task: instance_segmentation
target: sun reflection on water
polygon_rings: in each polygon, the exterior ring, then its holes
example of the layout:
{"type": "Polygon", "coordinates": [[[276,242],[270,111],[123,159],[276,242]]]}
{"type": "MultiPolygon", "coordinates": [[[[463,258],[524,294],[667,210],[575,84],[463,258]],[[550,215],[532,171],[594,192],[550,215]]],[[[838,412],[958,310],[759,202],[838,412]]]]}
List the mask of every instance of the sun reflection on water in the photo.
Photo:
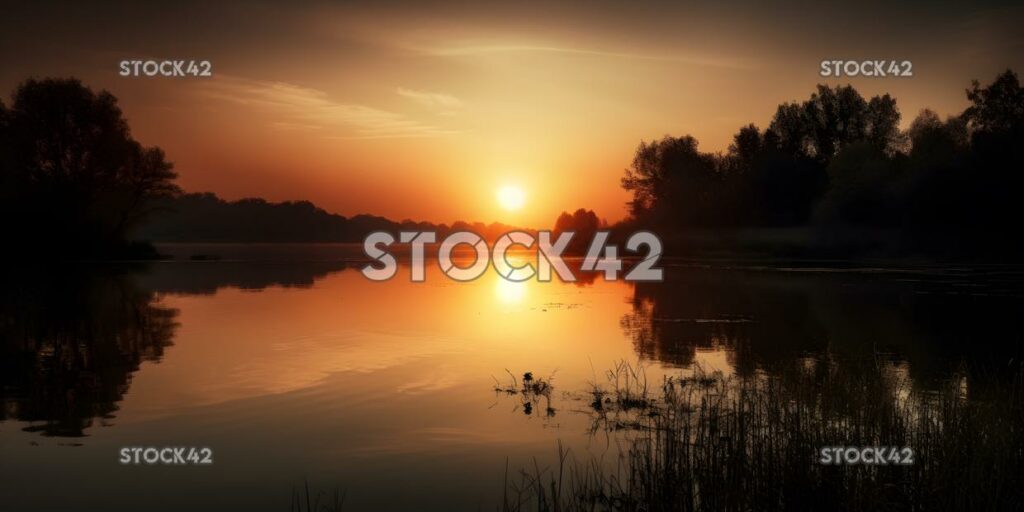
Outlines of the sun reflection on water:
{"type": "Polygon", "coordinates": [[[495,278],[495,295],[500,302],[506,304],[518,304],[522,302],[527,295],[528,282],[515,282],[499,277],[495,278]]]}

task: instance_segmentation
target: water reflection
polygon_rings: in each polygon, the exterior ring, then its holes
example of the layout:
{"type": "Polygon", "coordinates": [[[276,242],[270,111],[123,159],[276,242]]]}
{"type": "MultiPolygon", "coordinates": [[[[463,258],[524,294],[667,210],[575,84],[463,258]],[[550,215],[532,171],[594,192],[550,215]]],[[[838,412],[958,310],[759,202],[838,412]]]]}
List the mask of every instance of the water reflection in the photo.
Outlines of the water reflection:
{"type": "Polygon", "coordinates": [[[161,266],[178,267],[140,273],[137,277],[140,286],[162,293],[170,293],[194,295],[212,295],[220,289],[230,287],[246,290],[256,291],[275,286],[290,288],[309,288],[318,280],[330,274],[347,268],[348,264],[343,261],[285,262],[276,261],[210,261],[206,262],[176,262],[160,263],[161,266]]]}
{"type": "Polygon", "coordinates": [[[495,280],[495,294],[499,301],[508,304],[514,304],[522,302],[526,295],[528,290],[529,282],[516,282],[503,280],[495,280]]]}
{"type": "Polygon", "coordinates": [[[28,275],[6,276],[0,292],[0,390],[3,406],[1,419],[15,419],[30,423],[23,429],[51,436],[80,436],[98,418],[101,424],[112,418],[129,387],[133,374],[144,361],[158,361],[172,341],[176,327],[176,310],[163,306],[154,293],[140,289],[128,275],[99,272],[48,272],[28,275]]]}
{"type": "MultiPolygon", "coordinates": [[[[196,311],[191,318],[211,332],[227,331],[212,346],[187,346],[181,359],[188,362],[189,383],[168,375],[162,391],[149,387],[140,394],[149,403],[211,403],[263,392],[281,392],[301,388],[337,371],[372,368],[437,352],[444,338],[478,339],[501,347],[502,340],[520,343],[506,364],[524,360],[523,370],[568,368],[613,362],[615,333],[594,322],[552,314],[582,311],[582,317],[616,318],[637,357],[674,367],[700,366],[743,375],[784,366],[795,358],[854,357],[884,353],[905,362],[913,380],[927,382],[965,361],[975,365],[1006,361],[1019,354],[1021,336],[1016,322],[1023,311],[1018,275],[1004,271],[937,271],[884,274],[869,272],[805,272],[757,269],[673,267],[664,283],[608,283],[585,274],[577,283],[511,282],[489,275],[476,283],[453,285],[434,272],[425,286],[402,282],[373,286],[354,273],[330,286],[337,292],[292,296],[296,314],[285,312],[279,296],[246,299],[237,292],[310,287],[348,267],[342,259],[307,262],[235,261],[164,263],[143,271],[96,271],[7,274],[0,298],[3,418],[29,422],[25,429],[53,436],[81,436],[94,422],[109,423],[141,363],[160,360],[178,328],[176,303],[196,311]],[[169,296],[208,297],[226,289],[216,304],[238,304],[228,309],[165,299],[169,296]],[[566,350],[565,356],[544,355],[554,339],[566,350]],[[429,344],[408,344],[403,334],[435,340],[429,344]],[[616,296],[626,300],[627,312],[614,316],[616,296]],[[477,292],[490,289],[492,307],[485,307],[477,292]],[[281,334],[266,344],[260,339],[282,327],[281,334]],[[348,335],[335,336],[341,320],[348,335]],[[582,361],[566,361],[575,352],[582,361]]],[[[153,370],[152,378],[160,382],[165,371],[153,370]]],[[[506,365],[481,370],[484,377],[506,365]]]]}
{"type": "Polygon", "coordinates": [[[166,348],[172,345],[177,327],[178,309],[166,305],[165,294],[211,295],[228,286],[242,290],[261,290],[271,286],[309,288],[315,280],[347,267],[343,261],[307,262],[299,265],[292,262],[215,261],[211,262],[163,263],[164,269],[75,267],[58,270],[30,268],[0,276],[0,394],[3,404],[0,420],[15,419],[28,423],[23,430],[49,436],[80,437],[93,425],[110,425],[142,362],[160,362],[166,348]]]}
{"type": "MultiPolygon", "coordinates": [[[[579,454],[612,449],[585,436],[593,424],[563,392],[585,391],[619,360],[644,359],[650,383],[661,383],[661,375],[695,363],[728,374],[778,374],[797,360],[817,379],[825,367],[817,362],[880,352],[890,353],[900,377],[923,383],[961,361],[1004,361],[1018,349],[1021,335],[1015,324],[1023,312],[1018,276],[1003,270],[929,270],[899,273],[802,271],[779,269],[670,267],[664,283],[629,284],[584,274],[577,283],[506,282],[490,272],[470,283],[452,283],[430,264],[426,283],[410,283],[404,267],[395,280],[368,282],[343,255],[326,252],[308,260],[227,255],[219,261],[171,261],[119,272],[22,273],[6,277],[0,296],[0,380],[4,408],[0,439],[15,465],[0,466],[0,477],[16,492],[11,507],[75,508],[75,494],[102,487],[111,477],[169,510],[194,508],[186,496],[219,497],[233,508],[280,510],[287,507],[288,488],[305,477],[353,489],[353,509],[399,510],[488,508],[509,456],[512,468],[549,455],[558,440],[579,454]],[[113,454],[120,445],[208,443],[218,455],[216,470],[235,479],[231,494],[223,492],[222,479],[187,472],[122,471],[113,454]],[[495,400],[494,385],[522,389],[524,373],[556,390],[495,400]],[[45,496],[37,480],[56,471],[71,493],[45,496]],[[48,436],[83,436],[74,458],[48,436]],[[395,480],[403,482],[404,495],[392,492],[395,480]],[[450,464],[439,474],[437,461],[441,456],[450,464]]],[[[96,498],[93,509],[117,508],[96,498]]]]}
{"type": "Polygon", "coordinates": [[[637,353],[645,358],[678,366],[690,366],[702,353],[719,352],[740,375],[749,375],[758,369],[778,368],[798,356],[857,358],[887,353],[897,360],[909,362],[912,376],[925,380],[944,375],[963,362],[974,367],[1000,365],[1020,354],[1021,336],[1017,322],[1024,310],[1020,275],[1010,269],[948,269],[895,272],[780,269],[719,269],[678,267],[667,272],[665,283],[637,283],[632,298],[632,311],[621,319],[622,328],[633,340],[637,353]]]}
{"type": "MultiPolygon", "coordinates": [[[[1019,353],[1020,337],[1017,321],[1023,311],[1016,275],[990,271],[971,275],[949,271],[885,275],[851,272],[807,272],[671,267],[665,283],[607,283],[588,274],[571,286],[559,283],[511,282],[488,275],[479,283],[454,286],[435,274],[427,285],[400,283],[370,287],[353,272],[344,282],[352,291],[301,305],[309,314],[286,325],[318,326],[324,332],[334,328],[333,314],[350,319],[347,328],[375,330],[387,325],[396,332],[409,328],[426,336],[463,336],[500,339],[504,333],[526,329],[563,342],[590,356],[610,353],[587,345],[597,332],[556,316],[533,316],[526,325],[508,316],[515,313],[547,314],[595,305],[576,301],[576,296],[621,295],[630,307],[618,322],[638,357],[676,367],[700,366],[743,375],[779,367],[798,357],[852,357],[885,352],[908,364],[910,375],[920,381],[944,374],[961,362],[1005,361],[1019,353]],[[459,326],[436,314],[439,308],[456,313],[477,310],[470,323],[459,326]],[[475,289],[490,288],[494,309],[484,315],[475,289]]],[[[78,436],[98,418],[101,424],[112,418],[142,362],[159,360],[175,336],[177,310],[161,298],[167,295],[208,296],[226,288],[252,292],[270,287],[303,289],[348,267],[342,260],[327,260],[302,263],[241,261],[166,263],[142,272],[98,271],[7,275],[0,300],[4,418],[30,422],[26,429],[50,435],[78,436]]],[[[382,347],[383,331],[371,336],[378,344],[346,343],[347,347],[364,346],[339,361],[335,341],[308,336],[270,346],[249,341],[289,317],[254,318],[248,310],[259,311],[280,300],[232,299],[234,291],[219,300],[245,304],[235,315],[210,320],[245,334],[252,325],[251,335],[218,340],[219,354],[207,349],[190,369],[197,383],[207,374],[207,398],[220,388],[280,391],[295,389],[344,368],[376,366],[374,360],[423,353],[423,346],[382,347]],[[234,364],[228,346],[248,354],[234,364]],[[235,368],[226,380],[222,371],[235,368]]],[[[543,361],[552,368],[573,364],[565,361],[543,361]]],[[[220,400],[242,395],[226,391],[220,400]]],[[[526,344],[523,353],[539,350],[526,344]]]]}

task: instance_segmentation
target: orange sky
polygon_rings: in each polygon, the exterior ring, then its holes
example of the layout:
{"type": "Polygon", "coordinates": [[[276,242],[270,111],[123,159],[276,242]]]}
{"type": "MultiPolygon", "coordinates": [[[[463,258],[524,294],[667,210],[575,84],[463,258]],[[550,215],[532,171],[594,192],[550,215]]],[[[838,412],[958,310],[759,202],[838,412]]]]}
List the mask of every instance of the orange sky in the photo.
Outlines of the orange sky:
{"type": "Polygon", "coordinates": [[[739,127],[751,121],[764,128],[778,103],[807,98],[816,83],[821,59],[910,59],[914,64],[915,77],[849,80],[866,96],[887,91],[896,96],[906,124],[923,107],[956,114],[966,105],[963,91],[974,77],[986,82],[1007,66],[1024,71],[1023,8],[995,3],[965,7],[937,4],[777,7],[716,2],[707,6],[650,3],[592,2],[554,6],[379,2],[341,6],[307,3],[278,6],[262,2],[252,4],[184,5],[167,10],[135,5],[7,8],[0,43],[0,87],[7,92],[28,76],[77,76],[94,88],[106,88],[118,97],[138,140],[164,148],[180,174],[180,184],[188,191],[212,191],[230,200],[254,195],[272,200],[309,199],[328,210],[346,215],[367,212],[398,219],[499,221],[537,227],[550,226],[559,212],[586,206],[612,222],[624,216],[627,197],[617,182],[639,142],[666,135],[694,134],[705,151],[724,150],[739,127]],[[119,77],[120,59],[209,59],[213,65],[213,79],[119,77]],[[513,183],[527,191],[526,207],[514,213],[500,209],[495,199],[496,188],[513,183]]]}

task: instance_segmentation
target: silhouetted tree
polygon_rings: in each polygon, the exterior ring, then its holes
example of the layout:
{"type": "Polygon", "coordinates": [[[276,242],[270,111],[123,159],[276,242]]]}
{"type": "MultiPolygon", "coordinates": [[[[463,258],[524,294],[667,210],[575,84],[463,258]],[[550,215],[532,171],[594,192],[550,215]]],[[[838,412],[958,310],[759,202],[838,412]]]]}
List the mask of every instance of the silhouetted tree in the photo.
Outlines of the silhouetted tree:
{"type": "Polygon", "coordinates": [[[807,222],[815,202],[825,188],[827,178],[823,164],[802,152],[791,153],[784,147],[774,145],[775,134],[770,129],[765,135],[761,152],[748,169],[738,175],[743,181],[741,188],[745,193],[744,200],[740,203],[745,211],[739,217],[745,219],[747,225],[760,226],[784,226],[802,224],[807,222]]]}
{"type": "Polygon", "coordinates": [[[944,123],[935,112],[929,109],[923,109],[911,124],[907,133],[910,143],[910,157],[922,159],[922,164],[934,165],[935,160],[950,160],[956,152],[962,151],[968,147],[969,139],[964,116],[948,117],[944,123]]]}
{"type": "Polygon", "coordinates": [[[173,181],[176,176],[160,148],[143,146],[134,140],[114,96],[105,91],[95,93],[75,79],[33,79],[22,83],[14,92],[10,108],[5,114],[2,145],[7,156],[2,170],[5,189],[2,197],[7,234],[23,244],[23,251],[51,254],[58,250],[64,255],[71,253],[89,256],[106,255],[125,247],[129,231],[149,214],[154,200],[179,192],[173,181]]]}
{"type": "Polygon", "coordinates": [[[758,128],[754,124],[750,124],[740,129],[740,130],[734,137],[734,141],[729,148],[729,154],[736,157],[740,164],[741,168],[748,169],[754,166],[764,149],[763,138],[758,128]]]}
{"type": "Polygon", "coordinates": [[[834,88],[819,84],[816,93],[812,94],[809,100],[801,104],[792,103],[780,105],[769,128],[774,135],[778,148],[787,154],[808,156],[825,165],[847,144],[866,140],[880,150],[892,151],[899,137],[898,125],[900,117],[895,100],[888,95],[874,97],[868,102],[851,86],[838,86],[834,88]]]}
{"type": "Polygon", "coordinates": [[[885,228],[898,226],[902,219],[901,204],[899,198],[899,188],[903,183],[898,163],[873,144],[867,141],[847,145],[832,161],[828,167],[829,187],[817,206],[816,217],[819,222],[860,227],[885,228]]]}
{"type": "Polygon", "coordinates": [[[579,254],[585,252],[594,236],[597,231],[602,228],[602,223],[594,211],[581,208],[571,214],[564,212],[557,218],[553,231],[556,238],[563,232],[572,231],[574,235],[566,252],[579,254]]]}
{"type": "Polygon", "coordinates": [[[984,133],[1008,133],[1019,132],[1024,126],[1024,88],[1021,87],[1016,73],[1011,70],[1007,70],[996,78],[994,82],[987,87],[981,88],[977,80],[972,81],[972,88],[967,90],[967,97],[973,104],[964,111],[964,116],[973,130],[984,133]]]}
{"type": "Polygon", "coordinates": [[[720,180],[715,155],[699,152],[697,140],[690,135],[678,138],[668,137],[649,143],[641,142],[635,154],[631,167],[626,170],[621,185],[635,195],[630,205],[630,211],[633,216],[656,225],[680,227],[685,226],[697,226],[713,224],[715,220],[712,209],[720,180]]]}
{"type": "Polygon", "coordinates": [[[901,116],[898,110],[895,99],[887,94],[870,98],[865,115],[866,121],[864,140],[877,150],[891,155],[903,146],[904,138],[899,129],[899,123],[901,116]]]}
{"type": "Polygon", "coordinates": [[[913,121],[907,133],[910,144],[907,176],[908,182],[905,199],[907,227],[919,243],[930,243],[962,231],[968,220],[963,213],[970,211],[969,198],[965,186],[972,182],[967,161],[970,145],[965,119],[961,116],[950,117],[943,122],[935,112],[925,109],[913,121]]]}
{"type": "MultiPolygon", "coordinates": [[[[10,203],[15,197],[15,176],[12,169],[13,164],[11,156],[11,139],[8,133],[9,127],[9,113],[2,99],[0,99],[0,214],[5,219],[9,219],[11,211],[9,207],[10,203]]],[[[4,220],[2,225],[7,225],[8,221],[4,220]]]]}
{"type": "Polygon", "coordinates": [[[789,155],[805,155],[814,153],[810,146],[810,135],[808,128],[807,114],[806,109],[795,103],[788,103],[779,105],[766,133],[766,143],[771,147],[776,148],[789,155]]]}
{"type": "Polygon", "coordinates": [[[817,232],[843,235],[844,229],[901,231],[900,249],[952,252],[1024,249],[1024,244],[1008,234],[1015,231],[1024,179],[1024,92],[1015,73],[1007,70],[984,88],[976,80],[966,94],[972,106],[942,122],[934,112],[924,110],[904,133],[898,129],[900,114],[895,100],[887,94],[866,100],[851,86],[828,87],[820,84],[807,101],[780,104],[764,133],[752,124],[740,128],[724,156],[698,152],[696,139],[688,136],[641,144],[621,184],[634,195],[625,227],[659,227],[670,237],[674,230],[693,227],[798,226],[814,222],[829,228],[817,232]]]}
{"type": "Polygon", "coordinates": [[[969,181],[965,183],[971,209],[963,212],[971,228],[967,233],[980,248],[1004,249],[1008,246],[1018,250],[1024,249],[1024,244],[1019,237],[1008,234],[1018,231],[1022,212],[1021,193],[1024,188],[1024,127],[1024,92],[1015,73],[1007,69],[988,86],[981,89],[976,81],[966,95],[972,104],[963,114],[972,141],[966,165],[970,172],[969,181]]]}

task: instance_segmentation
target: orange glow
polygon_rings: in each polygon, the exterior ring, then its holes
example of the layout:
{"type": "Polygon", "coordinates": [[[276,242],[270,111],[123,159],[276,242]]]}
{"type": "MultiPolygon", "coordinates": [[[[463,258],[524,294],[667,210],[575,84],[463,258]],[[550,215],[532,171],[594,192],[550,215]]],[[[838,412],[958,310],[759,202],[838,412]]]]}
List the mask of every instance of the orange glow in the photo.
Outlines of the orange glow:
{"type": "Polygon", "coordinates": [[[516,304],[522,302],[527,293],[528,282],[516,282],[505,279],[495,279],[495,292],[496,296],[502,303],[509,304],[516,304]]]}
{"type": "MultiPolygon", "coordinates": [[[[739,128],[751,122],[764,129],[779,103],[808,97],[818,83],[852,83],[865,97],[888,92],[898,99],[905,127],[920,108],[931,107],[941,114],[960,112],[967,104],[963,92],[971,78],[985,78],[1020,62],[1019,54],[997,37],[969,41],[933,36],[949,29],[936,18],[909,30],[903,25],[877,29],[886,36],[865,41],[862,30],[816,32],[806,19],[859,19],[868,11],[852,9],[840,16],[821,5],[799,17],[752,5],[739,9],[682,4],[656,9],[586,9],[587,15],[566,16],[565,7],[509,4],[434,11],[434,7],[409,5],[400,9],[355,4],[303,10],[269,7],[242,14],[229,7],[209,7],[202,19],[248,20],[235,32],[181,33],[191,22],[166,13],[154,17],[176,29],[147,31],[144,46],[131,38],[116,44],[107,40],[114,27],[67,19],[61,30],[25,19],[11,28],[33,41],[44,32],[51,42],[32,51],[12,44],[3,57],[0,88],[5,95],[26,77],[74,75],[94,89],[106,89],[116,95],[137,140],[162,147],[175,164],[184,190],[213,192],[225,198],[262,197],[272,201],[308,199],[326,210],[348,216],[366,212],[398,220],[512,222],[527,228],[550,228],[560,212],[586,207],[612,223],[625,217],[629,195],[618,184],[639,142],[670,135],[694,135],[703,151],[725,151],[739,128]],[[112,62],[136,54],[163,58],[162,48],[178,48],[181,40],[191,40],[213,64],[213,78],[188,80],[139,79],[118,77],[112,62]],[[822,57],[846,55],[855,50],[893,57],[911,50],[922,75],[913,80],[823,79],[817,72],[822,57]],[[494,204],[494,189],[511,175],[528,194],[528,207],[515,211],[494,204]],[[264,30],[268,21],[281,29],[269,34],[264,30]],[[110,56],[110,48],[124,48],[125,55],[110,56]],[[256,45],[239,34],[258,34],[256,45]],[[82,48],[73,54],[48,48],[82,48]]],[[[1013,33],[1012,18],[990,14],[970,22],[1013,33]]]]}
{"type": "Polygon", "coordinates": [[[498,189],[496,196],[499,204],[503,209],[510,211],[515,211],[522,208],[526,201],[526,194],[520,187],[513,185],[505,185],[498,189]]]}
{"type": "Polygon", "coordinates": [[[258,293],[231,288],[219,290],[214,296],[167,295],[163,305],[180,310],[182,325],[174,345],[174,357],[146,367],[144,375],[133,382],[118,420],[122,424],[148,420],[166,411],[319,388],[337,374],[374,374],[378,393],[424,388],[453,387],[455,392],[479,391],[487,399],[491,375],[505,368],[530,369],[546,375],[557,370],[562,387],[576,389],[594,376],[592,364],[602,368],[621,359],[634,359],[633,344],[618,322],[632,309],[626,298],[633,292],[629,283],[596,281],[584,296],[575,284],[558,282],[511,282],[491,272],[470,283],[448,282],[436,266],[430,265],[427,280],[431,287],[402,278],[372,283],[355,271],[338,272],[318,281],[312,289],[269,288],[258,293]],[[436,367],[428,362],[459,369],[438,373],[436,367]],[[587,339],[583,347],[569,340],[587,339]],[[396,367],[403,370],[386,379],[396,367]],[[438,334],[423,338],[424,331],[438,334]]]}

